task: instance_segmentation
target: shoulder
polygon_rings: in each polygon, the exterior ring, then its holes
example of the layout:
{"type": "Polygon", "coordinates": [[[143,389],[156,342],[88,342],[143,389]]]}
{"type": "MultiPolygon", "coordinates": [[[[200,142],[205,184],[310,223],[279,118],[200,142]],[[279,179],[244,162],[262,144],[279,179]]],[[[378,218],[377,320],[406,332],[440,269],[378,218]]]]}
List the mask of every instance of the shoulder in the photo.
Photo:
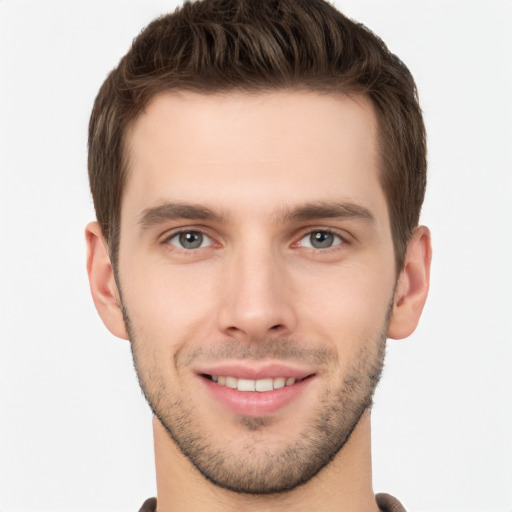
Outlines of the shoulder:
{"type": "Polygon", "coordinates": [[[143,504],[139,511],[140,512],[155,512],[156,510],[156,506],[157,502],[156,498],[148,498],[143,504]]]}
{"type": "Polygon", "coordinates": [[[389,494],[385,493],[380,493],[376,495],[376,501],[379,508],[382,512],[406,512],[405,508],[402,505],[399,500],[389,494]]]}

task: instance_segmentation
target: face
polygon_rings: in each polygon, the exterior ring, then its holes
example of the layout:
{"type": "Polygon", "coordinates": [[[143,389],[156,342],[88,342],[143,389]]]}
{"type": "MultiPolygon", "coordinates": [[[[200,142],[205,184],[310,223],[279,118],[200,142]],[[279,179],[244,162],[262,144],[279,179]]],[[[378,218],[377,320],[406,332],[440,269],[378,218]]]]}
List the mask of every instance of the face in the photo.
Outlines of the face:
{"type": "Polygon", "coordinates": [[[315,475],[339,452],[369,405],[382,367],[385,339],[396,279],[393,248],[386,201],[380,185],[376,138],[376,121],[370,105],[364,98],[284,91],[262,94],[201,95],[192,93],[163,94],[155,98],[129,132],[129,173],[122,200],[118,280],[138,377],[152,409],[180,449],[206,478],[225,488],[248,493],[269,493],[293,488],[315,475]]]}

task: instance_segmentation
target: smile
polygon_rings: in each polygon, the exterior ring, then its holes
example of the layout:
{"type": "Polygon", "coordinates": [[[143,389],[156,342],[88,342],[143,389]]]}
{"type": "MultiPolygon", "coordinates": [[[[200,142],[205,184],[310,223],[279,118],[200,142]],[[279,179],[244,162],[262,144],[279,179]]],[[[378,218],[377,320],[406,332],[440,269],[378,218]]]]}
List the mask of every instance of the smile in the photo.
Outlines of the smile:
{"type": "Polygon", "coordinates": [[[285,387],[294,385],[298,379],[292,377],[288,377],[265,378],[256,380],[239,378],[231,376],[219,376],[211,375],[210,379],[221,386],[224,386],[244,392],[258,392],[262,393],[284,388],[285,387]]]}
{"type": "Polygon", "coordinates": [[[231,367],[232,373],[227,367],[220,371],[202,372],[198,374],[212,398],[235,414],[252,417],[262,417],[277,413],[282,408],[288,404],[299,399],[312,385],[317,374],[297,371],[294,377],[287,377],[286,373],[290,374],[282,367],[282,373],[272,372],[276,377],[271,374],[271,370],[256,372],[245,371],[241,370],[236,371],[231,367]],[[257,375],[257,373],[266,373],[266,375],[257,375]],[[238,378],[235,373],[242,373],[238,378]]]}

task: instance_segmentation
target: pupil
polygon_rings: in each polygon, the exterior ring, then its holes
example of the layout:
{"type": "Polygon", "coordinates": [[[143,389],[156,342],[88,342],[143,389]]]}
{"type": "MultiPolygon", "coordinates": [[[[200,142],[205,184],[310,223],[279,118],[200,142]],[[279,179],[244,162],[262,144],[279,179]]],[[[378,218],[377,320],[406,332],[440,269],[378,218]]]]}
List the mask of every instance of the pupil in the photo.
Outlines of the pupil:
{"type": "Polygon", "coordinates": [[[311,243],[313,247],[318,248],[326,248],[331,246],[333,242],[334,238],[332,233],[325,232],[319,231],[321,232],[316,232],[311,235],[311,243]]]}
{"type": "Polygon", "coordinates": [[[198,232],[184,232],[179,236],[180,243],[184,248],[189,249],[193,249],[198,248],[202,245],[203,239],[203,235],[198,232]]]}

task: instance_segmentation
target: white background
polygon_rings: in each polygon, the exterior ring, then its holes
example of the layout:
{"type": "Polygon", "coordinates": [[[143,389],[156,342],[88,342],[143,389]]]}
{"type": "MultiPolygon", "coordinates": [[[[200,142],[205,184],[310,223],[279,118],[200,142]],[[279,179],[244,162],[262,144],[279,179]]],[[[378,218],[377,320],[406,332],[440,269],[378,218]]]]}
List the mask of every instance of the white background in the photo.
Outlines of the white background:
{"type": "MultiPolygon", "coordinates": [[[[85,269],[84,225],[94,217],[86,176],[86,139],[88,118],[94,97],[105,76],[127,50],[132,38],[154,17],[175,7],[175,2],[159,0],[119,1],[46,1],[0,0],[0,330],[0,511],[5,512],[40,511],[136,511],[145,498],[155,494],[151,418],[137,385],[127,342],[115,340],[101,324],[90,299],[85,269]]],[[[373,433],[375,490],[396,494],[410,511],[512,511],[512,151],[512,1],[425,1],[339,0],[336,5],[374,30],[407,63],[417,80],[429,135],[430,182],[422,220],[433,230],[434,258],[430,298],[418,330],[408,341],[390,342],[386,370],[376,398],[373,433]]]]}

